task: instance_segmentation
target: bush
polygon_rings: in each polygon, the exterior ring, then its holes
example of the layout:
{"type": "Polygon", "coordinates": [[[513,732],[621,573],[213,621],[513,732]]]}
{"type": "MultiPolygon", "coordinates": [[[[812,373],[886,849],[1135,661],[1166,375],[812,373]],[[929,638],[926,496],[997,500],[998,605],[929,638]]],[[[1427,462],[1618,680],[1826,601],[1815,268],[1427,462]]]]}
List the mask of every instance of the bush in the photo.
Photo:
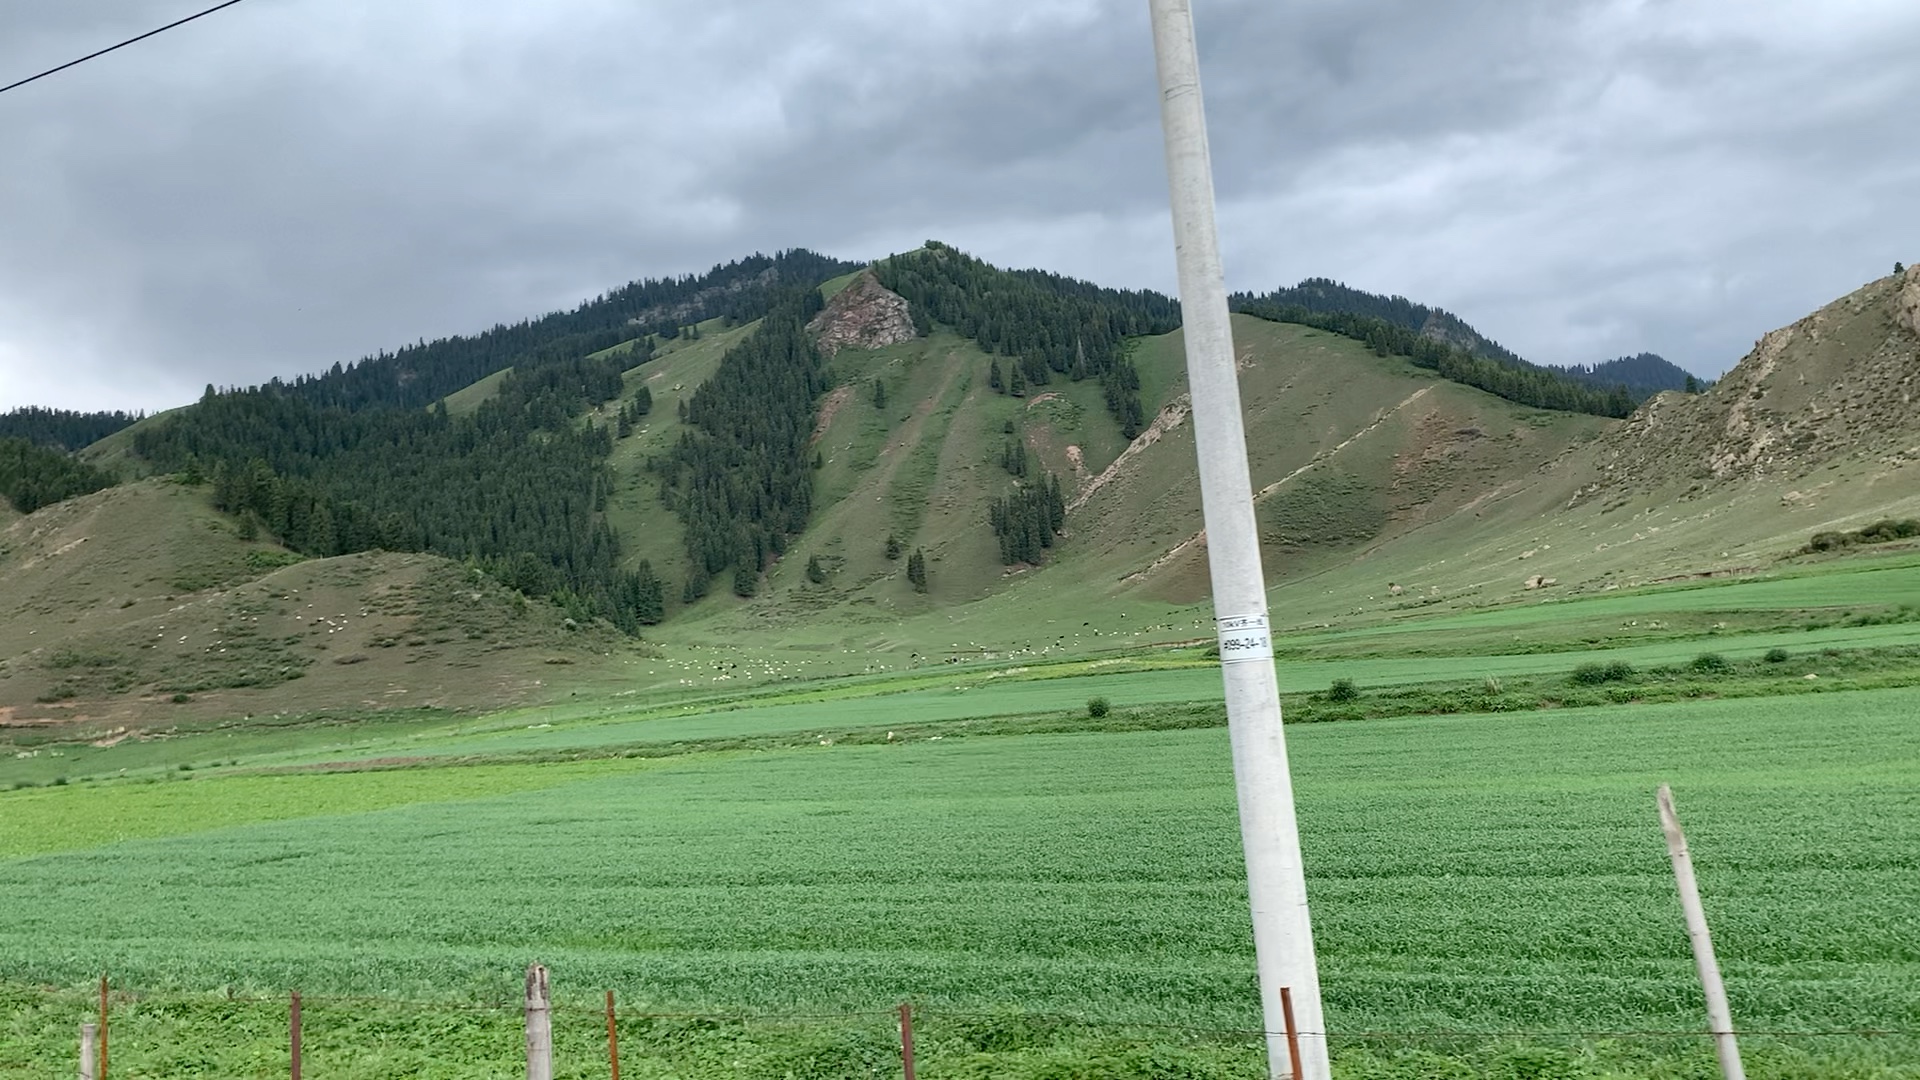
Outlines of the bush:
{"type": "Polygon", "coordinates": [[[1692,671],[1699,674],[1723,674],[1732,670],[1732,665],[1725,657],[1715,653],[1705,653],[1694,658],[1690,665],[1692,671]]]}
{"type": "Polygon", "coordinates": [[[1776,647],[1771,649],[1765,654],[1764,659],[1767,663],[1783,663],[1790,659],[1790,654],[1783,648],[1776,647]]]}
{"type": "Polygon", "coordinates": [[[1857,544],[1886,543],[1920,536],[1920,519],[1883,519],[1857,530],[1849,531],[1827,531],[1814,534],[1802,551],[1806,553],[1816,553],[1842,549],[1857,544]]]}
{"type": "Polygon", "coordinates": [[[1635,669],[1626,661],[1615,661],[1607,663],[1591,662],[1577,666],[1571,676],[1573,682],[1582,685],[1599,685],[1609,682],[1628,681],[1634,677],[1635,669]]]}
{"type": "Polygon", "coordinates": [[[1088,699],[1086,707],[1088,716],[1092,718],[1101,718],[1107,716],[1110,711],[1110,701],[1102,695],[1088,699]]]}
{"type": "Polygon", "coordinates": [[[1342,678],[1334,680],[1326,694],[1326,701],[1339,703],[1352,702],[1357,700],[1361,697],[1361,693],[1352,679],[1342,678]]]}

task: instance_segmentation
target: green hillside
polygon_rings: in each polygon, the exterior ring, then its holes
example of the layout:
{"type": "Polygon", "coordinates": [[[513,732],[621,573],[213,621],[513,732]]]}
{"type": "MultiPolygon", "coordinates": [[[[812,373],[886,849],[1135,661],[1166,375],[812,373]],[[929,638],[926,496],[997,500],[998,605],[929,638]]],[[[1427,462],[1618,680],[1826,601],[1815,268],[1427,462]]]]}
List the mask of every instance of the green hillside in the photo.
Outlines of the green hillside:
{"type": "Polygon", "coordinates": [[[267,541],[245,538],[236,520],[213,509],[206,488],[149,479],[78,498],[4,524],[0,545],[0,722],[71,722],[110,741],[129,732],[260,714],[343,717],[396,708],[470,709],[549,697],[555,665],[617,665],[638,646],[607,628],[569,627],[562,612],[519,595],[472,569],[429,555],[374,553],[310,560],[267,541]]]}
{"type": "MultiPolygon", "coordinates": [[[[702,660],[751,639],[753,678],[874,671],[993,655],[1075,655],[1207,637],[1207,574],[1180,332],[1125,336],[1170,318],[1166,299],[984,265],[938,244],[811,285],[828,304],[808,326],[820,349],[817,402],[804,454],[805,516],[764,522],[723,542],[703,595],[688,585],[704,573],[689,561],[688,447],[734,440],[721,480],[774,459],[746,428],[729,435],[683,413],[703,390],[751,403],[754,387],[713,385],[728,361],[764,348],[761,322],[725,315],[642,335],[570,360],[530,353],[425,407],[352,409],[303,403],[306,384],[217,397],[114,433],[85,456],[124,475],[197,472],[213,484],[194,493],[150,480],[98,505],[148,506],[165,491],[236,545],[173,543],[131,509],[101,518],[95,537],[130,535],[151,580],[228,585],[259,577],[279,557],[346,555],[393,547],[452,556],[531,596],[553,596],[581,625],[612,617],[673,658],[645,672],[664,686],[739,659],[702,660]],[[1058,533],[1011,563],[990,519],[994,503],[1058,483],[1065,509],[1058,533]],[[273,475],[236,494],[236,473],[253,453],[267,456],[273,475]],[[314,539],[313,514],[330,515],[327,546],[314,539]],[[491,490],[505,473],[549,479],[491,490]],[[310,432],[290,442],[246,440],[285,430],[310,432]],[[655,589],[651,616],[632,597],[655,589]]],[[[1879,282],[1776,336],[1706,395],[1658,397],[1626,422],[1517,404],[1340,332],[1235,315],[1259,525],[1277,621],[1300,630],[1364,628],[1500,605],[1545,605],[1701,575],[1791,574],[1810,535],[1920,513],[1902,413],[1882,413],[1913,350],[1912,276],[1879,282]],[[1809,420],[1851,409],[1846,424],[1809,420]]],[[[132,588],[47,597],[21,570],[0,573],[0,587],[49,612],[118,602],[132,588]]],[[[698,528],[737,527],[749,512],[708,503],[698,528]]],[[[111,652],[113,638],[78,620],[57,632],[111,652]]],[[[776,303],[794,291],[726,292],[711,295],[776,303]]],[[[16,701],[62,692],[59,680],[42,679],[16,701]]],[[[158,687],[137,665],[117,680],[158,687]]]]}

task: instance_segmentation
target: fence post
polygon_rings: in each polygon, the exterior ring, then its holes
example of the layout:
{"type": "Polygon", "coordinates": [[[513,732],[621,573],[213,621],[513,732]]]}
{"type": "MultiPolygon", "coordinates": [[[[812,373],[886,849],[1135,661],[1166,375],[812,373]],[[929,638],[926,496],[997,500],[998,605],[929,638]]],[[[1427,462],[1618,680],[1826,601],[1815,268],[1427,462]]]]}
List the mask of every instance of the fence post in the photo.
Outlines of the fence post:
{"type": "Polygon", "coordinates": [[[1302,1064],[1299,1037],[1294,1015],[1290,987],[1282,987],[1280,993],[1291,1072],[1291,1080],[1302,1080],[1302,1064]]]}
{"type": "Polygon", "coordinates": [[[97,1032],[96,1024],[88,1022],[80,1024],[79,1065],[78,1074],[80,1080],[96,1080],[95,1067],[95,1040],[97,1032]]]}
{"type": "Polygon", "coordinates": [[[302,1004],[300,992],[296,990],[291,993],[289,1026],[290,1044],[290,1072],[291,1080],[301,1080],[303,1059],[302,1004]]]}
{"type": "Polygon", "coordinates": [[[611,1072],[611,1080],[619,1080],[620,1073],[617,1029],[616,1024],[615,995],[609,988],[606,992],[606,1015],[611,1072]]]}
{"type": "Polygon", "coordinates": [[[1674,807],[1670,787],[1664,783],[1659,786],[1656,799],[1699,977],[1703,985],[1709,1023],[1724,1080],[1745,1080],[1724,987],[1718,967],[1691,863],[1689,850],[1674,807]]]}
{"type": "Polygon", "coordinates": [[[108,1073],[108,1054],[109,1032],[108,1000],[109,988],[108,977],[103,974],[99,986],[98,1049],[98,1065],[97,1080],[106,1080],[108,1073]]]}
{"type": "Polygon", "coordinates": [[[903,1003],[898,1007],[902,1052],[903,1074],[905,1080],[915,1080],[914,1047],[912,1021],[912,1007],[910,1003],[903,1003]]]}
{"type": "Polygon", "coordinates": [[[526,1072],[527,1080],[552,1080],[552,1051],[550,991],[548,970],[543,965],[533,964],[528,970],[526,981],[525,1012],[525,1026],[527,1059],[526,1072]]]}

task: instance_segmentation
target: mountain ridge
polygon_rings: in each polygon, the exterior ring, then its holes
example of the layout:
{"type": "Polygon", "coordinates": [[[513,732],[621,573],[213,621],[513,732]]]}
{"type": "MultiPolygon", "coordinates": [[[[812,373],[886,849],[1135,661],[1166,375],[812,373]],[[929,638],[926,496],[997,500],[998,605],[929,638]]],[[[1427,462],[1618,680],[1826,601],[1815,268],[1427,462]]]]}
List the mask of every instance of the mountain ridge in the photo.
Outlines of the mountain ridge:
{"type": "MultiPolygon", "coordinates": [[[[283,386],[209,402],[109,438],[142,449],[170,479],[152,479],[59,503],[0,524],[0,605],[40,632],[0,655],[0,707],[71,715],[160,708],[177,692],[194,708],[389,707],[352,694],[351,666],[293,646],[301,674],[194,675],[208,658],[175,656],[162,671],[134,652],[153,603],[231,615],[240,590],[274,575],[332,575],[368,612],[380,582],[416,581],[444,601],[461,575],[486,582],[488,620],[401,638],[403,652],[355,651],[397,665],[385,685],[400,691],[463,640],[511,640],[521,617],[547,628],[507,653],[519,682],[489,692],[537,696],[538,663],[564,661],[578,680],[631,671],[634,647],[696,655],[732,640],[847,672],[897,651],[982,648],[1103,649],[1120,631],[1192,621],[1208,586],[1179,334],[1165,299],[990,267],[940,246],[898,266],[862,269],[781,294],[798,307],[762,322],[719,315],[664,338],[650,332],[583,356],[504,368],[463,390],[462,409],[320,406],[283,386]],[[464,439],[504,438],[503,446],[581,450],[578,480],[533,481],[566,499],[481,499],[477,506],[573,528],[597,578],[499,516],[499,554],[346,551],[388,539],[339,540],[359,524],[318,498],[354,424],[381,440],[359,448],[400,470],[379,481],[457,496],[500,470],[497,454],[463,451],[464,439]],[[705,445],[752,456],[770,408],[739,388],[786,378],[800,379],[776,429],[789,468],[749,482],[729,464],[703,489],[662,466],[705,445]],[[260,429],[308,440],[274,448],[218,427],[256,407],[291,410],[260,429]],[[804,504],[765,503],[764,526],[748,534],[733,502],[777,490],[805,494],[804,504]],[[651,644],[610,634],[595,581],[651,644]],[[41,588],[54,566],[84,568],[85,595],[41,588]],[[299,553],[276,542],[330,531],[334,549],[299,553]],[[698,590],[681,561],[697,549],[718,587],[698,590]],[[914,267],[916,301],[883,285],[914,267]],[[108,573],[93,551],[151,569],[108,573]],[[708,523],[679,510],[688,500],[706,500],[708,523]],[[58,532],[81,509],[98,524],[58,532]],[[265,456],[260,471],[219,447],[265,456]],[[747,424],[723,438],[717,415],[747,424]],[[817,339],[841,335],[828,360],[817,339]],[[219,570],[192,569],[220,551],[219,570]]],[[[1920,514],[1920,433],[1909,415],[1920,361],[1920,278],[1883,279],[1763,338],[1753,354],[1703,395],[1659,394],[1624,421],[1524,405],[1445,377],[1411,355],[1308,324],[1234,315],[1256,508],[1276,609],[1313,624],[1621,588],[1692,573],[1748,572],[1798,557],[1813,533],[1920,514]]]]}

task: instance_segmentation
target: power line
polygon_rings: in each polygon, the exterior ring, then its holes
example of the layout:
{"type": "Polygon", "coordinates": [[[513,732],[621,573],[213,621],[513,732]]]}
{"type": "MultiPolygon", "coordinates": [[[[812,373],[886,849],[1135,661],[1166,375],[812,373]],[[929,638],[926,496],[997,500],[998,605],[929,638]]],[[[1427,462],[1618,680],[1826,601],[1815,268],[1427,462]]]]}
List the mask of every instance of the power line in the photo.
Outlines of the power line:
{"type": "Polygon", "coordinates": [[[0,93],[6,92],[133,44],[242,2],[242,0],[226,0],[220,4],[139,35],[5,86],[0,86],[0,93]]]}

